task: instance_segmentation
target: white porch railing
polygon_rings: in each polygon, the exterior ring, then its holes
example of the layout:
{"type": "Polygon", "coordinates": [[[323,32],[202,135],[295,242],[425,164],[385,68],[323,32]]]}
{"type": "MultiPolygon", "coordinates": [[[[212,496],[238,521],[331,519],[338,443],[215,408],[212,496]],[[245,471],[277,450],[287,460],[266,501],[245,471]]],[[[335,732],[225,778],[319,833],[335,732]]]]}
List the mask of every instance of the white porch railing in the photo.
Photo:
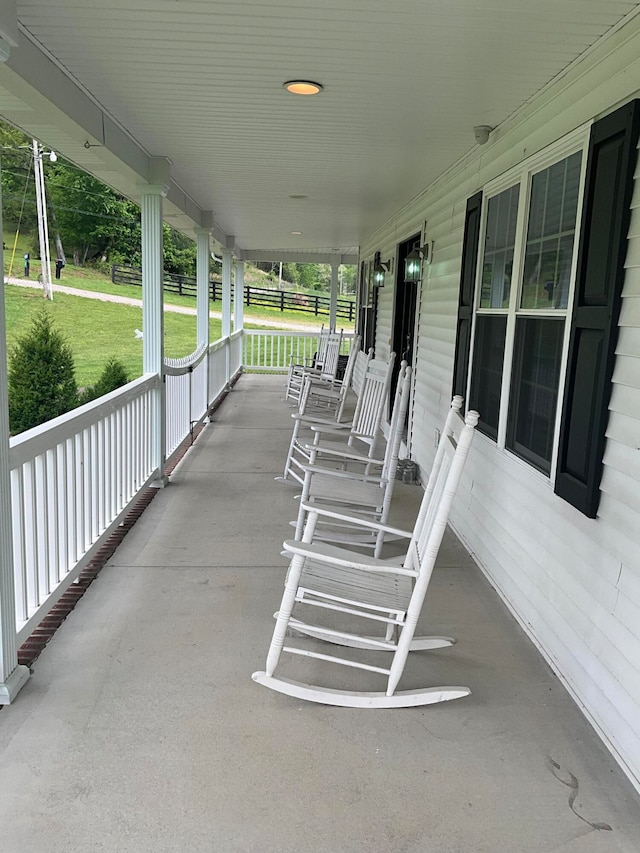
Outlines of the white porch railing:
{"type": "Polygon", "coordinates": [[[98,548],[105,533],[113,527],[130,502],[147,483],[152,475],[150,397],[159,384],[157,376],[145,376],[114,392],[12,439],[9,454],[11,478],[16,618],[19,645],[58,599],[98,548]]]}
{"type": "Polygon", "coordinates": [[[242,332],[235,332],[230,337],[220,339],[209,346],[208,353],[205,347],[198,348],[194,353],[181,359],[165,359],[163,372],[165,380],[165,407],[166,415],[165,448],[166,457],[169,458],[186,437],[190,434],[194,426],[204,419],[208,410],[228,387],[231,380],[241,369],[242,341],[242,332]]]}
{"type": "Polygon", "coordinates": [[[196,424],[206,415],[208,406],[206,382],[207,362],[207,348],[203,345],[191,355],[181,359],[165,359],[164,368],[166,425],[165,436],[165,454],[168,459],[196,424]]]}
{"type": "MultiPolygon", "coordinates": [[[[17,641],[19,647],[74,580],[122,518],[140,491],[150,483],[154,474],[152,439],[156,426],[152,421],[152,397],[159,387],[160,377],[148,374],[99,399],[10,440],[9,458],[11,479],[12,523],[17,641]]],[[[297,360],[312,358],[317,348],[317,333],[238,331],[180,360],[167,359],[164,366],[166,457],[170,456],[219,398],[242,369],[286,372],[292,353],[297,360]]],[[[344,349],[348,351],[353,336],[346,335],[344,349]]]]}
{"type": "MultiPolygon", "coordinates": [[[[258,330],[244,330],[242,362],[244,371],[275,372],[286,373],[292,360],[297,363],[304,363],[312,359],[318,348],[318,332],[263,331],[258,330]]],[[[342,353],[348,354],[354,335],[350,333],[343,335],[342,353]]]]}

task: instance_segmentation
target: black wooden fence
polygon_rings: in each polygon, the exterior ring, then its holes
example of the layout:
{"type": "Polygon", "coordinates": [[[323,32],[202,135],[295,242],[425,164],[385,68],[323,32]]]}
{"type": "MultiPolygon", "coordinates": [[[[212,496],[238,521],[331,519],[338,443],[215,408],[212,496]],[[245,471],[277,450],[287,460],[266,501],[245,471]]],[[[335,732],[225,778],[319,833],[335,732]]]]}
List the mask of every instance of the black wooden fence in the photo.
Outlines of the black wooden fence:
{"type": "MultiPolygon", "coordinates": [[[[311,313],[315,315],[330,315],[330,298],[327,296],[272,289],[244,286],[244,301],[247,306],[252,305],[262,307],[276,308],[282,311],[288,310],[311,313]]],[[[186,296],[196,298],[196,277],[173,274],[164,272],[164,290],[186,296]]],[[[117,265],[113,265],[111,274],[112,282],[117,284],[142,285],[142,274],[140,269],[117,265]]],[[[353,322],[355,315],[355,303],[351,300],[337,299],[337,318],[353,322]]],[[[214,302],[222,300],[222,282],[218,280],[210,280],[210,299],[214,302]]]]}

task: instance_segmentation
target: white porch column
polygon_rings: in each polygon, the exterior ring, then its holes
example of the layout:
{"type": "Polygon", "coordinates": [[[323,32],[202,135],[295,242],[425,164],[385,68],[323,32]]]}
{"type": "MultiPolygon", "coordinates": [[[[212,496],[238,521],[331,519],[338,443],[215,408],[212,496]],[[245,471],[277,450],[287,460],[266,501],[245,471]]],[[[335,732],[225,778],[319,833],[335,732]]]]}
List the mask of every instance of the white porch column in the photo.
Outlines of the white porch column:
{"type": "Polygon", "coordinates": [[[231,282],[232,262],[234,237],[227,237],[227,247],[222,250],[222,314],[221,333],[222,337],[226,339],[225,349],[226,357],[225,377],[227,386],[230,387],[231,369],[230,346],[229,338],[231,331],[231,301],[232,289],[231,282]]]}
{"type": "Polygon", "coordinates": [[[197,251],[196,260],[197,304],[197,346],[208,345],[210,340],[209,329],[210,293],[210,236],[213,223],[213,214],[205,211],[202,215],[202,225],[196,232],[197,251]]]}
{"type": "Polygon", "coordinates": [[[331,329],[335,329],[337,325],[337,308],[339,263],[332,261],[331,266],[331,280],[330,303],[330,311],[329,324],[331,329]]]}
{"type": "Polygon", "coordinates": [[[162,378],[164,353],[163,292],[163,251],[162,200],[167,192],[169,181],[169,163],[163,158],[152,158],[151,182],[141,187],[142,281],[143,372],[157,374],[161,380],[153,397],[152,428],[152,447],[153,463],[156,475],[151,485],[155,487],[163,487],[169,482],[164,472],[165,450],[165,403],[164,382],[162,378]]]}
{"type": "Polygon", "coordinates": [[[241,331],[244,327],[244,261],[237,260],[235,265],[234,314],[234,331],[241,331]]]}
{"type": "MultiPolygon", "coordinates": [[[[7,350],[5,316],[4,287],[0,297],[0,705],[10,704],[29,677],[29,668],[18,664],[16,630],[15,591],[13,568],[12,530],[12,515],[9,458],[9,428],[7,367],[6,356],[7,350]]],[[[0,233],[2,229],[1,200],[0,195],[0,233]]],[[[0,247],[0,262],[4,261],[0,247]]]]}
{"type": "Polygon", "coordinates": [[[232,259],[233,253],[232,248],[224,248],[222,252],[222,324],[221,333],[222,337],[228,337],[231,332],[231,296],[232,292],[231,283],[232,259]]]}

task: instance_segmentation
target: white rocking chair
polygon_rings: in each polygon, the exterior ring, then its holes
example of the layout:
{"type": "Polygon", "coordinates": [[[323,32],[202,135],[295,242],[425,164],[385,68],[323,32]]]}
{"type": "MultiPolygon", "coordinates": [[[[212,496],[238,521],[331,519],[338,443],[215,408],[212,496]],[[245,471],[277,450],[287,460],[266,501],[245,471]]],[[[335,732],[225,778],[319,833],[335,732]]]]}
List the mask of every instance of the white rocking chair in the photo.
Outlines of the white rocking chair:
{"type": "Polygon", "coordinates": [[[335,381],[339,363],[339,357],[342,344],[342,331],[331,333],[327,336],[323,351],[316,358],[314,365],[310,366],[295,364],[290,367],[285,399],[299,402],[304,382],[306,377],[319,379],[332,386],[335,381]]]}
{"type": "Polygon", "coordinates": [[[448,433],[442,435],[432,470],[414,529],[411,534],[375,522],[357,521],[373,530],[382,528],[393,534],[411,537],[403,561],[378,559],[334,546],[311,542],[319,516],[348,521],[348,517],[311,505],[307,505],[308,517],[302,542],[285,541],[285,550],[293,554],[264,671],[253,672],[253,680],[276,691],[302,699],[330,705],[366,708],[385,708],[418,706],[460,698],[471,693],[470,688],[459,686],[441,686],[397,691],[410,651],[433,649],[451,645],[455,640],[447,637],[415,637],[416,624],[421,612],[451,506],[479,416],[476,412],[469,412],[464,420],[457,414],[448,433]],[[386,690],[361,692],[311,684],[274,675],[283,652],[379,674],[386,677],[386,690]],[[385,667],[336,654],[326,654],[304,645],[305,637],[316,638],[339,647],[391,653],[391,664],[385,667]],[[377,636],[354,632],[353,623],[357,619],[386,627],[386,634],[377,636]],[[345,628],[333,628],[321,623],[322,612],[328,612],[335,618],[341,614],[347,621],[345,628]],[[295,609],[305,608],[319,616],[318,624],[293,616],[295,609]],[[287,637],[292,631],[303,639],[287,637]]]}
{"type": "MultiPolygon", "coordinates": [[[[301,504],[296,524],[295,540],[301,540],[307,513],[302,505],[316,504],[333,509],[338,513],[347,512],[386,524],[392,499],[411,386],[411,369],[403,360],[398,379],[384,459],[379,460],[348,450],[327,450],[315,445],[311,451],[310,464],[304,467],[305,472],[301,504]],[[325,463],[334,462],[348,465],[348,469],[331,469],[316,466],[319,456],[325,463]],[[376,474],[371,473],[373,467],[379,470],[376,474]]],[[[333,523],[320,518],[313,540],[357,544],[374,549],[374,556],[378,558],[385,538],[383,531],[362,530],[358,525],[333,523]]]]}
{"type": "Polygon", "coordinates": [[[302,485],[304,481],[304,465],[309,464],[312,444],[319,445],[321,437],[330,436],[333,441],[324,443],[338,448],[351,447],[357,449],[359,442],[369,448],[368,455],[374,456],[379,435],[381,423],[388,395],[395,353],[392,353],[387,363],[373,359],[368,363],[365,375],[351,423],[339,423],[334,420],[297,413],[293,414],[294,425],[282,480],[292,478],[302,485]],[[301,437],[301,429],[311,430],[314,439],[301,437]]]}
{"type": "MultiPolygon", "coordinates": [[[[330,382],[325,381],[323,377],[317,378],[309,376],[305,377],[303,389],[300,399],[298,413],[303,415],[320,417],[327,416],[334,417],[337,423],[343,420],[349,390],[355,390],[355,372],[359,359],[372,358],[372,349],[367,356],[359,350],[361,337],[357,335],[352,341],[342,379],[336,377],[330,382]]],[[[365,372],[361,369],[361,378],[365,372]]]]}

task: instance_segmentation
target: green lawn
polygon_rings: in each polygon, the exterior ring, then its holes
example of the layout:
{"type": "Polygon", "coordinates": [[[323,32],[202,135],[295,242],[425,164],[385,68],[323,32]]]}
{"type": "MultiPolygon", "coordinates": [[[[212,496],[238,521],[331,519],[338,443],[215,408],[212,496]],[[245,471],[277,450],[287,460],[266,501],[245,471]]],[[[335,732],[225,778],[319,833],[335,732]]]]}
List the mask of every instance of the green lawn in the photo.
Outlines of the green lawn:
{"type": "MultiPolygon", "coordinates": [[[[40,291],[7,285],[5,289],[5,300],[8,349],[29,327],[32,319],[44,303],[53,318],[56,327],[65,337],[73,350],[78,384],[82,386],[95,383],[109,357],[115,357],[124,364],[132,379],[142,374],[142,340],[135,337],[135,330],[142,327],[142,313],[140,308],[59,294],[55,294],[53,302],[44,302],[40,291]]],[[[196,316],[165,313],[165,354],[169,357],[182,357],[192,352],[196,344],[196,316]]],[[[210,336],[213,341],[220,337],[221,327],[220,321],[211,319],[210,324],[210,336]]]]}
{"type": "MultiPolygon", "coordinates": [[[[89,267],[77,267],[69,264],[63,269],[60,281],[54,280],[54,284],[86,290],[141,299],[141,288],[134,285],[113,284],[109,276],[89,267]]],[[[328,322],[328,317],[305,312],[289,311],[280,312],[278,309],[252,306],[245,307],[245,317],[248,323],[252,320],[283,322],[289,323],[294,327],[298,325],[320,327],[328,322]]],[[[23,255],[29,248],[33,238],[21,234],[18,239],[11,275],[17,278],[23,278],[23,255]]],[[[164,303],[195,308],[195,298],[183,296],[164,291],[164,303]]],[[[5,274],[9,274],[9,266],[16,234],[5,231],[4,239],[6,247],[4,254],[4,266],[5,274]]],[[[40,260],[32,256],[30,267],[30,279],[37,280],[41,270],[40,260]]],[[[353,325],[340,320],[338,326],[346,332],[353,332],[353,325]]],[[[220,301],[211,303],[211,310],[220,312],[223,305],[220,301]]]]}

